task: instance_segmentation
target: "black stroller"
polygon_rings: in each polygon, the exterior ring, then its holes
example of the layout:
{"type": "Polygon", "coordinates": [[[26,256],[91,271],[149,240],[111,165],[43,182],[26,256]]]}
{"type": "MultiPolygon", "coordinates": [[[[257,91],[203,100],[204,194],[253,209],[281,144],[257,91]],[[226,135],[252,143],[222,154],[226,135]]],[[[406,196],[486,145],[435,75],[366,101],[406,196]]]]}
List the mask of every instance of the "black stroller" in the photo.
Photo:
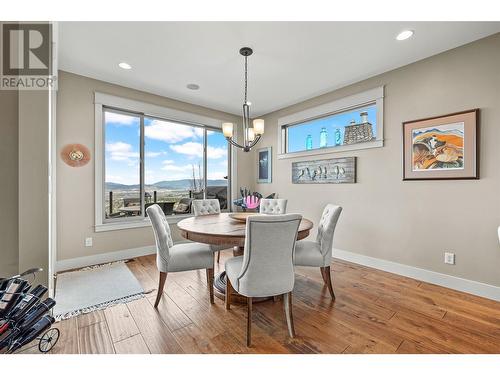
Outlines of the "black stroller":
{"type": "Polygon", "coordinates": [[[46,287],[42,285],[38,285],[32,288],[31,283],[24,277],[32,275],[34,281],[36,273],[43,270],[34,268],[26,271],[19,275],[3,279],[0,277],[0,353],[13,353],[36,339],[38,340],[38,348],[40,352],[45,353],[50,351],[58,341],[61,332],[56,328],[50,328],[54,322],[54,318],[50,315],[49,311],[55,306],[56,302],[52,298],[41,299],[47,291],[46,287]]]}

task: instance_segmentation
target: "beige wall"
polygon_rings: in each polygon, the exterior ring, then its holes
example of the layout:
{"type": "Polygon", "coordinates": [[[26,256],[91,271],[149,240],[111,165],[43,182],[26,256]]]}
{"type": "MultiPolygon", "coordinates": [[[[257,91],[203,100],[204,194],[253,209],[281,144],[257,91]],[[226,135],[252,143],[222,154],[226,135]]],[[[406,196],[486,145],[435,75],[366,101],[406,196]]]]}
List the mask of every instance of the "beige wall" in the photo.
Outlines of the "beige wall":
{"type": "MultiPolygon", "coordinates": [[[[497,145],[500,133],[500,33],[493,36],[275,112],[266,116],[266,133],[257,148],[273,146],[273,184],[255,184],[255,151],[248,155],[238,152],[238,186],[247,186],[266,194],[273,192],[289,199],[289,210],[301,213],[317,222],[324,204],[332,202],[342,205],[344,209],[337,230],[334,247],[374,257],[500,286],[500,250],[495,230],[500,223],[499,168],[500,150],[497,145]],[[292,185],[290,172],[292,161],[312,159],[316,157],[276,160],[277,118],[374,87],[385,85],[384,122],[384,148],[330,154],[324,157],[358,156],[358,183],[351,185],[292,185]],[[403,121],[454,112],[477,107],[481,108],[481,179],[477,181],[402,181],[402,165],[401,125],[403,121]],[[453,266],[443,264],[444,250],[455,252],[457,265],[453,266]]],[[[69,168],[59,158],[57,164],[58,214],[58,260],[152,245],[153,241],[150,228],[94,233],[94,161],[81,168],[69,168]],[[82,243],[87,236],[94,237],[94,247],[84,247],[82,243]]],[[[239,118],[227,114],[60,71],[57,110],[57,149],[68,143],[78,142],[87,145],[93,153],[94,133],[93,92],[98,91],[237,122],[239,118]]]]}
{"type": "Polygon", "coordinates": [[[2,204],[3,208],[0,212],[0,236],[1,240],[0,245],[0,277],[10,275],[16,274],[18,270],[18,91],[0,91],[0,169],[2,178],[0,180],[0,196],[4,197],[2,204]]]}
{"type": "Polygon", "coordinates": [[[49,91],[19,91],[19,98],[19,179],[19,216],[18,220],[19,230],[19,268],[21,272],[27,269],[40,266],[45,271],[37,275],[37,281],[47,285],[48,280],[49,256],[49,199],[48,182],[49,169],[49,91]]]}
{"type": "Polygon", "coordinates": [[[500,286],[500,248],[496,233],[500,220],[500,99],[500,33],[493,36],[292,106],[265,116],[266,132],[258,147],[273,146],[273,184],[252,184],[263,194],[277,192],[281,198],[288,198],[289,212],[299,212],[317,223],[324,205],[329,202],[341,205],[344,209],[337,228],[334,247],[374,257],[500,286]],[[323,157],[358,156],[357,183],[341,185],[291,185],[291,162],[299,160],[318,159],[316,157],[276,160],[277,119],[286,115],[375,87],[385,84],[384,123],[384,147],[353,152],[329,154],[323,157]],[[402,122],[476,108],[481,108],[481,140],[480,155],[481,179],[469,181],[402,181],[402,122]],[[452,266],[443,264],[444,251],[456,252],[456,265],[452,266]]]}
{"type": "MultiPolygon", "coordinates": [[[[58,157],[57,166],[57,214],[58,260],[69,259],[152,245],[154,241],[150,227],[94,233],[94,161],[81,168],[70,168],[58,157]],[[93,237],[93,247],[84,247],[84,237],[93,237]]],[[[94,156],[94,92],[96,91],[132,99],[194,113],[227,121],[238,122],[239,117],[225,113],[119,86],[62,71],[60,71],[57,104],[57,152],[68,143],[81,143],[89,147],[94,156]]],[[[249,156],[240,154],[238,156],[238,164],[251,166],[252,160],[249,156]]],[[[248,185],[251,177],[241,174],[238,179],[248,185]]],[[[180,240],[179,234],[175,233],[176,240],[180,240]]]]}

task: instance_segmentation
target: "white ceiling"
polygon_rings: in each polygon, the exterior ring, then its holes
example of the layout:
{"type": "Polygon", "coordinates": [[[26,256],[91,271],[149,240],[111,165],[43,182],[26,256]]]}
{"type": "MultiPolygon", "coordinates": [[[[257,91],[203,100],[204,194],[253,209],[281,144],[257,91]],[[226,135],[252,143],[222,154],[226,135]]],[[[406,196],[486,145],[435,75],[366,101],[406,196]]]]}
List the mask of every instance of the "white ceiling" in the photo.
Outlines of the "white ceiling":
{"type": "Polygon", "coordinates": [[[238,53],[241,46],[251,46],[255,52],[249,59],[249,99],[252,103],[251,117],[259,116],[332,90],[422,59],[495,33],[500,32],[500,22],[109,22],[60,22],[59,27],[59,69],[160,95],[240,115],[243,96],[243,58],[238,53]],[[416,30],[414,37],[404,41],[396,41],[395,36],[404,29],[416,30]],[[132,65],[132,70],[122,70],[116,65],[123,60],[132,65]],[[185,88],[188,83],[200,84],[200,90],[194,91],[185,88]]]}

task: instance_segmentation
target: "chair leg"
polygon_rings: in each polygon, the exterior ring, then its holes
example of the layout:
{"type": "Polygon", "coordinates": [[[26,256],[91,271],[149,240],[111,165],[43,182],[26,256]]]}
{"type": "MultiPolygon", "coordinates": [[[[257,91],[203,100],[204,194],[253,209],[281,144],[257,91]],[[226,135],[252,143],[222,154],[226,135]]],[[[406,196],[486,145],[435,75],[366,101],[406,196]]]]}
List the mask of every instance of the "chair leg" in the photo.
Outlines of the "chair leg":
{"type": "Polygon", "coordinates": [[[209,291],[210,303],[213,304],[214,304],[214,292],[213,288],[214,276],[214,269],[212,268],[208,268],[210,269],[206,269],[207,285],[209,291]]]}
{"type": "Polygon", "coordinates": [[[160,272],[159,279],[159,283],[157,293],[156,302],[155,300],[154,308],[157,308],[158,305],[162,296],[165,282],[167,277],[167,273],[165,272],[160,272]]]}
{"type": "Polygon", "coordinates": [[[291,338],[295,338],[295,333],[294,326],[292,308],[292,292],[290,292],[283,295],[283,303],[289,334],[291,338]]]}
{"type": "Polygon", "coordinates": [[[327,267],[321,267],[321,272],[323,276],[323,278],[329,290],[332,300],[335,300],[335,296],[332,285],[331,276],[330,266],[325,266],[327,267]]]}
{"type": "Polygon", "coordinates": [[[327,280],[325,274],[324,270],[325,271],[324,267],[320,267],[320,272],[323,280],[326,285],[327,282],[327,280]]]}
{"type": "Polygon", "coordinates": [[[220,261],[220,251],[218,251],[217,254],[217,263],[221,262],[220,261]]]}
{"type": "Polygon", "coordinates": [[[226,281],[225,300],[225,306],[226,310],[230,310],[230,306],[232,290],[233,290],[231,283],[229,279],[226,274],[226,281]]]}
{"type": "Polygon", "coordinates": [[[247,297],[247,347],[250,347],[251,345],[251,334],[252,314],[252,297],[247,297]]]}

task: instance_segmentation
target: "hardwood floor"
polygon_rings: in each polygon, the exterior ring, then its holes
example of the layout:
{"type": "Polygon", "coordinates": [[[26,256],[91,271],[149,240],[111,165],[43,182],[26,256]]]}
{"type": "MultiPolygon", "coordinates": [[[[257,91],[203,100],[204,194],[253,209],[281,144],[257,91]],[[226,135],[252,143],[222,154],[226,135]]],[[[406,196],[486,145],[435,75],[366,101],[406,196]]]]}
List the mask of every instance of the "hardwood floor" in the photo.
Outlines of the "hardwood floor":
{"type": "MultiPolygon", "coordinates": [[[[332,263],[334,290],[337,298],[333,303],[328,290],[324,285],[319,269],[298,267],[293,296],[293,306],[296,334],[294,339],[289,338],[281,300],[256,303],[253,307],[252,347],[245,346],[246,306],[233,304],[230,311],[225,310],[223,301],[215,298],[215,306],[209,303],[204,270],[169,274],[158,310],[154,310],[155,292],[145,298],[67,320],[56,324],[61,331],[61,339],[51,353],[500,353],[500,303],[381,271],[337,260],[332,263]]],[[[126,263],[146,289],[156,288],[158,275],[154,256],[145,256],[126,263]]],[[[232,256],[231,251],[221,252],[220,272],[226,259],[232,256]]]]}

